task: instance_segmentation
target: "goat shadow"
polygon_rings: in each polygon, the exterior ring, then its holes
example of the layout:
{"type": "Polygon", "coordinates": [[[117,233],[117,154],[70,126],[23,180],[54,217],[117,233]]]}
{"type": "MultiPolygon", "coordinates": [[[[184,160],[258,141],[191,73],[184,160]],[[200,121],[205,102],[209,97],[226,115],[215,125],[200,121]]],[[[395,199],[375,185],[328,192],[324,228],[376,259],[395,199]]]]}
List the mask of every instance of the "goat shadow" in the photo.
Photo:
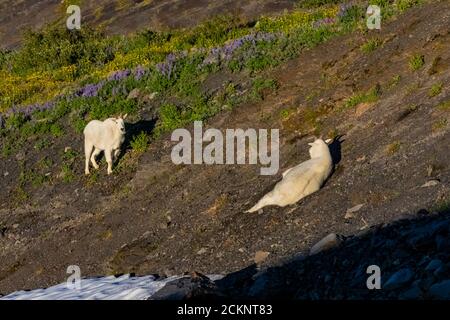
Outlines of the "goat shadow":
{"type": "Polygon", "coordinates": [[[335,166],[340,163],[341,159],[342,159],[341,148],[342,143],[346,141],[340,139],[345,135],[337,135],[329,145],[330,152],[332,159],[334,167],[335,166]]]}
{"type": "Polygon", "coordinates": [[[336,165],[337,165],[341,162],[342,158],[341,147],[342,143],[346,141],[340,139],[345,135],[337,135],[333,140],[328,146],[329,146],[330,153],[332,158],[333,166],[332,171],[330,175],[324,183],[321,188],[325,187],[329,182],[329,181],[336,171],[336,165]]]}
{"type": "Polygon", "coordinates": [[[142,131],[143,132],[148,135],[150,135],[153,131],[156,125],[157,119],[152,119],[150,120],[142,120],[135,123],[125,123],[126,134],[125,135],[125,140],[122,146],[122,150],[125,152],[131,149],[131,142],[135,136],[139,135],[142,131]]]}

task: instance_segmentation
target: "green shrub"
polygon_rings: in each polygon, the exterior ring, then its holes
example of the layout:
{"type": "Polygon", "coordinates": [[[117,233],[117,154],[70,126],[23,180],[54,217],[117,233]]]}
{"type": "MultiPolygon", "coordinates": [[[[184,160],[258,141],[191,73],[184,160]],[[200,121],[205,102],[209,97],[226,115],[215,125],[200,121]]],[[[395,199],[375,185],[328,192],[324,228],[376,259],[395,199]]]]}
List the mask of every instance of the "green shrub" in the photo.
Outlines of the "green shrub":
{"type": "Polygon", "coordinates": [[[370,53],[374,51],[383,44],[382,40],[378,38],[374,38],[369,40],[361,46],[361,50],[365,53],[370,53]]]}
{"type": "Polygon", "coordinates": [[[391,79],[389,83],[389,87],[392,88],[396,86],[400,83],[401,79],[401,76],[399,75],[394,75],[391,79]]]}
{"type": "Polygon", "coordinates": [[[410,8],[423,2],[422,0],[396,0],[395,3],[395,5],[400,12],[402,12],[410,8]]]}
{"type": "Polygon", "coordinates": [[[20,129],[22,125],[24,125],[26,121],[26,120],[25,116],[21,113],[14,113],[7,118],[5,126],[7,127],[5,128],[16,129],[20,129]]]}
{"type": "Polygon", "coordinates": [[[278,88],[278,85],[275,79],[269,79],[257,78],[253,80],[252,85],[251,98],[255,100],[262,100],[263,98],[263,92],[265,89],[269,89],[274,90],[278,88]]]}
{"type": "Polygon", "coordinates": [[[105,64],[114,58],[116,49],[115,38],[110,38],[106,37],[101,33],[86,26],[79,30],[69,30],[65,27],[53,26],[48,26],[40,31],[26,31],[24,35],[22,49],[12,58],[13,68],[15,72],[20,74],[29,73],[33,71],[41,71],[54,70],[63,67],[72,65],[76,66],[76,77],[91,72],[92,66],[105,64]]]}
{"type": "Polygon", "coordinates": [[[313,8],[329,4],[336,4],[342,1],[338,0],[304,0],[296,3],[296,6],[300,8],[313,8]]]}
{"type": "Polygon", "coordinates": [[[434,84],[430,89],[428,93],[429,98],[430,97],[434,97],[438,95],[442,92],[442,83],[437,83],[439,84],[434,84]]]}
{"type": "Polygon", "coordinates": [[[411,70],[416,71],[420,69],[424,66],[425,62],[425,58],[424,55],[418,54],[412,55],[409,61],[409,66],[411,70]]]}
{"type": "Polygon", "coordinates": [[[149,137],[145,132],[141,132],[139,135],[135,136],[131,142],[131,146],[134,152],[139,153],[137,154],[143,153],[146,151],[150,142],[150,138],[149,137]]]}
{"type": "Polygon", "coordinates": [[[172,104],[165,104],[160,107],[159,112],[160,119],[159,124],[159,128],[164,131],[178,128],[183,125],[183,121],[181,112],[180,108],[172,104]]]}
{"type": "Polygon", "coordinates": [[[50,132],[54,137],[58,137],[62,136],[64,132],[62,128],[62,127],[57,124],[52,124],[50,128],[50,132]]]}
{"type": "Polygon", "coordinates": [[[344,105],[347,109],[348,108],[354,107],[362,103],[371,103],[376,102],[379,98],[381,94],[381,89],[378,85],[366,92],[358,93],[346,100],[344,105]]]}
{"type": "Polygon", "coordinates": [[[446,101],[441,103],[436,107],[439,109],[445,111],[450,111],[450,100],[448,100],[446,101]]]}

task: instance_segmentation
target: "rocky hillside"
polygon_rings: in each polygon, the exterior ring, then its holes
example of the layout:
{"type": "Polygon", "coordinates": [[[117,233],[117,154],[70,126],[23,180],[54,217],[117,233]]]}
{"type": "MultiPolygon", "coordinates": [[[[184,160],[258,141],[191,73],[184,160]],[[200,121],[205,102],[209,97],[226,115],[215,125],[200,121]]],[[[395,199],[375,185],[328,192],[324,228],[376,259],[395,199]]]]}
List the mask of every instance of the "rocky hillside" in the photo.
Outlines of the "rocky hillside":
{"type": "MultiPolygon", "coordinates": [[[[204,96],[218,98],[222,93],[232,91],[230,100],[252,94],[251,99],[241,99],[231,108],[224,107],[206,118],[205,128],[280,128],[280,173],[275,176],[261,176],[255,165],[176,166],[171,161],[170,130],[163,130],[161,123],[170,127],[165,105],[169,102],[179,106],[188,98],[171,89],[152,96],[142,88],[126,91],[125,100],[135,112],[127,125],[128,137],[126,151],[115,173],[107,178],[104,162],[99,173],[87,178],[83,176],[83,137],[73,129],[73,113],[64,113],[46,136],[32,135],[23,144],[2,155],[0,165],[0,293],[48,286],[65,281],[67,265],[79,265],[83,276],[124,273],[171,275],[194,271],[206,274],[226,274],[245,269],[256,262],[262,270],[275,266],[266,276],[285,274],[269,289],[275,297],[320,298],[395,298],[409,289],[429,297],[433,285],[448,285],[448,255],[444,253],[448,239],[448,210],[450,203],[449,129],[450,111],[450,5],[448,1],[430,1],[397,13],[384,21],[381,30],[367,31],[361,23],[348,30],[328,33],[319,28],[323,40],[297,48],[285,47],[276,53],[294,50],[296,55],[258,71],[220,69],[202,76],[199,88],[204,96]],[[331,147],[335,165],[334,172],[321,191],[295,205],[284,208],[269,207],[256,214],[244,213],[279,180],[283,171],[308,158],[308,142],[318,134],[335,139],[331,147]],[[354,283],[355,291],[343,292],[343,287],[360,276],[362,267],[373,262],[380,265],[385,276],[403,270],[409,280],[389,293],[357,293],[365,283],[354,283]],[[348,239],[341,249],[280,267],[295,257],[307,255],[316,242],[332,232],[348,239]],[[442,266],[444,271],[425,284],[417,282],[421,266],[429,267],[430,259],[440,266],[423,272],[425,279],[442,266]],[[413,219],[419,213],[428,217],[414,221],[414,228],[429,230],[433,234],[418,233],[422,238],[411,244],[415,231],[408,221],[389,224],[400,219],[413,219]],[[336,274],[327,269],[317,275],[314,270],[330,265],[351,267],[351,272],[342,277],[344,270],[338,269],[336,274]],[[141,131],[150,134],[159,129],[159,134],[140,143],[136,136],[141,131]],[[276,287],[295,280],[296,284],[283,291],[276,287]],[[362,232],[372,235],[351,238],[362,232]],[[313,287],[311,291],[298,290],[313,287]]],[[[263,277],[257,285],[244,284],[232,294],[266,296],[263,277]]],[[[0,147],[14,146],[7,138],[23,132],[18,129],[3,133],[0,147]]],[[[196,105],[197,100],[189,95],[188,106],[196,105]]],[[[46,114],[31,120],[34,125],[46,114]]],[[[266,55],[273,52],[264,46],[266,55]]],[[[192,124],[183,124],[192,131],[192,124]]]]}
{"type": "Polygon", "coordinates": [[[221,279],[214,282],[200,274],[195,273],[169,283],[151,299],[157,300],[206,299],[212,300],[221,299],[261,299],[284,300],[296,299],[305,300],[339,300],[343,299],[358,300],[374,299],[378,300],[395,299],[407,300],[422,299],[450,300],[450,257],[447,249],[450,241],[450,210],[433,215],[423,209],[416,217],[389,224],[372,227],[347,238],[332,234],[321,240],[315,248],[323,251],[309,256],[296,258],[265,270],[260,268],[259,262],[242,270],[232,273],[221,279]],[[367,281],[374,271],[367,272],[369,266],[378,266],[380,271],[380,285],[377,289],[368,290],[367,281]]]}

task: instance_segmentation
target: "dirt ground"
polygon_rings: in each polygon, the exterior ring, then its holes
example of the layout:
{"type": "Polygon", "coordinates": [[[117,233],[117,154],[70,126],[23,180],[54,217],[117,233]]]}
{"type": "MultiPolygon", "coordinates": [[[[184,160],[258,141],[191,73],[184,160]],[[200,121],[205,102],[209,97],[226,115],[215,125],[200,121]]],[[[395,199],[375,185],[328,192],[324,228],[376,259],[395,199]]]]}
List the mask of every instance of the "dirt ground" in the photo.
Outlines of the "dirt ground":
{"type": "MultiPolygon", "coordinates": [[[[8,176],[0,180],[0,224],[3,228],[0,237],[0,292],[4,294],[17,290],[45,287],[65,281],[67,265],[79,265],[83,276],[124,273],[172,275],[195,271],[205,274],[227,273],[239,270],[253,263],[256,251],[270,252],[264,264],[270,266],[308,251],[314,243],[329,233],[352,235],[370,227],[414,215],[421,209],[432,211],[447,204],[450,197],[449,130],[450,111],[436,107],[450,98],[450,38],[449,34],[450,6],[449,2],[438,2],[414,9],[389,24],[384,24],[381,31],[343,36],[304,52],[297,58],[272,71],[270,77],[277,79],[279,86],[276,92],[268,93],[262,102],[243,105],[210,119],[204,127],[225,128],[281,128],[280,173],[275,176],[259,176],[259,165],[213,166],[202,165],[176,166],[169,160],[173,143],[168,135],[152,143],[149,150],[138,161],[136,169],[109,177],[102,175],[95,189],[81,182],[48,186],[34,191],[30,200],[21,204],[11,200],[12,182],[18,179],[17,155],[9,158],[1,158],[0,173],[9,172],[8,176]],[[269,207],[256,214],[244,213],[279,180],[284,170],[308,158],[308,143],[316,132],[329,137],[343,136],[333,144],[335,171],[322,190],[295,205],[284,208],[269,207]],[[343,101],[355,92],[370,90],[376,85],[381,93],[378,101],[345,108],[343,101]],[[374,35],[383,40],[383,46],[371,53],[362,52],[359,47],[374,35]],[[408,62],[412,55],[417,53],[425,55],[425,67],[415,72],[409,69],[408,62]],[[443,83],[442,93],[430,98],[430,87],[437,83],[443,83]],[[347,210],[361,204],[362,208],[349,219],[345,218],[347,210]],[[312,110],[316,116],[312,122],[306,110],[312,110]]],[[[67,145],[82,153],[81,137],[55,142],[53,149],[62,152],[67,145]]],[[[37,151],[33,150],[28,154],[18,156],[33,159],[38,157],[37,151]]],[[[81,162],[78,171],[81,176],[83,168],[81,162]]]]}

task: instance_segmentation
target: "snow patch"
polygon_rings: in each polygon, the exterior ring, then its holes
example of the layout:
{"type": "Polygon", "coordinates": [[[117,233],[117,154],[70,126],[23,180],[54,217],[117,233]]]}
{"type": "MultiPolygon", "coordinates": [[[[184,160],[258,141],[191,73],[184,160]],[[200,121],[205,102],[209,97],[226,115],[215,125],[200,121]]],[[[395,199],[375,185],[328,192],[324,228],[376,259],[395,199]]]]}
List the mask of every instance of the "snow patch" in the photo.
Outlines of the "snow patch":
{"type": "MultiPolygon", "coordinates": [[[[182,278],[184,276],[174,276],[158,280],[153,275],[138,277],[133,277],[129,275],[124,275],[119,277],[111,276],[86,279],[81,279],[81,289],[71,289],[64,283],[44,289],[38,289],[30,291],[18,291],[0,298],[0,300],[143,300],[149,298],[162,288],[169,282],[182,278]]],[[[213,281],[220,279],[223,276],[217,275],[213,275],[208,277],[213,281]]]]}

